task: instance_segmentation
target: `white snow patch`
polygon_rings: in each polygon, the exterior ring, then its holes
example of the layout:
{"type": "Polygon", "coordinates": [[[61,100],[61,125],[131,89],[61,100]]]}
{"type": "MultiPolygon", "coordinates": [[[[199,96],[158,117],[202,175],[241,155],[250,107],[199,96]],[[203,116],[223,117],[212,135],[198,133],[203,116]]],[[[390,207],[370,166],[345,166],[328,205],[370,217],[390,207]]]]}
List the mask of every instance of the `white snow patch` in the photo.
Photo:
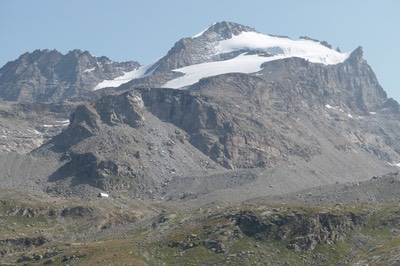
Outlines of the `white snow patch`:
{"type": "Polygon", "coordinates": [[[53,124],[44,124],[43,127],[46,128],[58,127],[62,126],[60,127],[68,126],[70,122],[68,121],[70,120],[57,120],[56,122],[55,120],[53,124]]]}
{"type": "Polygon", "coordinates": [[[400,163],[396,163],[398,164],[394,163],[393,164],[391,163],[387,163],[391,166],[393,166],[400,167],[400,163]]]}
{"type": "Polygon", "coordinates": [[[71,122],[68,120],[60,120],[56,121],[56,123],[63,124],[63,125],[67,125],[71,122]]]}
{"type": "Polygon", "coordinates": [[[98,197],[103,198],[109,198],[109,194],[101,192],[98,194],[98,197]]]}
{"type": "Polygon", "coordinates": [[[268,61],[277,60],[278,57],[283,58],[282,56],[270,57],[265,57],[257,55],[246,55],[242,54],[230,60],[223,61],[211,62],[187,66],[182,68],[176,69],[173,71],[184,73],[185,75],[167,82],[163,87],[168,88],[179,88],[191,85],[197,82],[202,78],[223,74],[230,73],[245,73],[247,74],[257,72],[261,70],[261,64],[268,61]]]}
{"type": "Polygon", "coordinates": [[[276,37],[254,32],[242,32],[241,34],[233,36],[231,39],[221,41],[216,48],[221,53],[226,53],[246,48],[251,49],[261,49],[272,54],[279,55],[286,57],[300,57],[315,63],[321,63],[327,65],[342,63],[349,57],[350,53],[341,53],[327,47],[315,41],[302,39],[298,40],[293,40],[288,38],[276,37]]]}
{"type": "Polygon", "coordinates": [[[42,135],[42,132],[37,131],[39,130],[33,129],[35,130],[28,130],[28,131],[33,133],[37,135],[42,135]]]}
{"type": "Polygon", "coordinates": [[[97,67],[92,67],[94,68],[87,69],[82,72],[87,73],[93,72],[96,68],[97,67]]]}
{"type": "Polygon", "coordinates": [[[132,71],[128,72],[124,72],[124,75],[115,78],[111,80],[105,80],[96,85],[94,89],[92,90],[97,90],[102,89],[108,87],[117,87],[134,79],[144,77],[151,74],[152,73],[145,75],[146,71],[153,65],[151,64],[143,66],[142,66],[132,71]]]}
{"type": "Polygon", "coordinates": [[[337,109],[337,107],[332,107],[331,105],[327,104],[324,106],[329,109],[337,109]]]}
{"type": "Polygon", "coordinates": [[[375,112],[369,112],[369,114],[374,115],[377,113],[375,112]]]}
{"type": "MultiPolygon", "coordinates": [[[[345,113],[346,112],[342,109],[341,108],[332,106],[328,104],[327,104],[324,106],[328,109],[337,110],[343,113],[344,115],[345,113]]],[[[347,116],[349,118],[354,118],[354,117],[351,113],[347,113],[346,117],[347,116]]],[[[360,116],[358,116],[354,119],[364,119],[364,117],[360,116]]]]}

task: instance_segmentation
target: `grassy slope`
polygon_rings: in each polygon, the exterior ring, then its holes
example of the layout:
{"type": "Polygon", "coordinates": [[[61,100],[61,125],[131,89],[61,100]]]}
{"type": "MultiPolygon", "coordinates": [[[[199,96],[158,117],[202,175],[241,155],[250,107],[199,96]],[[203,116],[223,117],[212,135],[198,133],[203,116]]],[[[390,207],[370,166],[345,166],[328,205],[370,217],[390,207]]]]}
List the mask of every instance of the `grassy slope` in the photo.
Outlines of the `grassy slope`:
{"type": "MultiPolygon", "coordinates": [[[[217,208],[189,212],[157,211],[162,207],[151,206],[144,202],[134,202],[122,199],[111,199],[88,202],[71,201],[65,200],[48,204],[49,200],[33,196],[29,199],[1,199],[0,210],[0,240],[15,238],[33,238],[44,236],[48,241],[42,245],[11,246],[3,243],[0,247],[3,252],[0,259],[4,263],[15,263],[24,256],[27,261],[19,261],[20,264],[40,265],[46,262],[56,265],[235,265],[306,265],[313,263],[320,265],[331,265],[348,263],[360,266],[371,261],[376,264],[394,264],[400,250],[400,233],[398,229],[400,218],[400,205],[396,203],[310,207],[305,205],[270,204],[254,205],[245,205],[228,208],[217,208]],[[302,222],[328,213],[333,217],[342,217],[352,215],[361,219],[363,225],[355,226],[347,225],[341,238],[332,243],[320,242],[314,249],[307,251],[295,251],[287,247],[295,237],[301,236],[302,222]],[[268,230],[261,230],[254,235],[242,233],[246,230],[238,226],[237,217],[245,217],[242,213],[251,214],[255,221],[265,224],[282,221],[287,221],[289,217],[302,217],[297,223],[282,225],[289,230],[283,239],[279,239],[268,230]],[[70,210],[76,207],[83,211],[62,216],[63,210],[70,210]],[[51,209],[57,214],[49,215],[51,209]],[[31,217],[28,210],[35,214],[31,217]]],[[[333,226],[331,230],[341,231],[333,226]]]]}

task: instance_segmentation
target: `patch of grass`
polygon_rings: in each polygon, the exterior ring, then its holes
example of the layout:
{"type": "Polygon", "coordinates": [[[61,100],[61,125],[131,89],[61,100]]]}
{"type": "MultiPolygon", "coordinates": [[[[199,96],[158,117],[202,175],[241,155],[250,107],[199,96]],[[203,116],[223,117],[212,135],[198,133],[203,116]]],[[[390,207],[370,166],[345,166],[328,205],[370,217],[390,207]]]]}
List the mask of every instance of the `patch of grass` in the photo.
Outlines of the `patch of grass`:
{"type": "Polygon", "coordinates": [[[352,251],[352,245],[350,236],[343,240],[337,241],[333,244],[328,244],[324,243],[320,244],[313,250],[311,258],[317,261],[320,256],[320,265],[338,265],[343,264],[352,251]]]}
{"type": "Polygon", "coordinates": [[[233,258],[231,257],[230,261],[234,262],[238,265],[255,265],[252,263],[257,262],[261,265],[276,265],[279,263],[285,265],[297,265],[301,266],[306,264],[305,260],[299,254],[292,251],[286,248],[288,241],[267,240],[263,240],[259,241],[254,239],[250,237],[244,236],[236,241],[232,246],[232,248],[229,253],[234,255],[233,258]]]}
{"type": "MultiPolygon", "coordinates": [[[[367,260],[372,257],[390,258],[396,256],[400,255],[400,236],[398,236],[394,238],[389,240],[384,243],[379,245],[377,244],[372,248],[370,248],[360,253],[358,257],[363,260],[367,260]]],[[[384,265],[383,262],[382,265],[384,265]]]]}

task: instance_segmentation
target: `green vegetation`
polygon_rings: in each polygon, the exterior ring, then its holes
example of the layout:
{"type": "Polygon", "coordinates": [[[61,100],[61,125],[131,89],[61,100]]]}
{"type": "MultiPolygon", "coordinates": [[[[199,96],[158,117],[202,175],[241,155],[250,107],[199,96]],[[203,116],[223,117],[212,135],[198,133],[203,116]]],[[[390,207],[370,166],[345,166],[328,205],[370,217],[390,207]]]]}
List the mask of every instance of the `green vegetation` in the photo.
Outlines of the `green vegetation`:
{"type": "Polygon", "coordinates": [[[171,212],[166,209],[157,211],[154,206],[141,201],[133,202],[124,198],[102,200],[98,199],[91,202],[61,201],[50,204],[39,198],[35,201],[30,200],[2,199],[0,203],[0,245],[2,260],[6,263],[40,265],[47,263],[54,265],[116,265],[199,265],[203,263],[210,265],[308,265],[312,263],[320,265],[330,265],[372,261],[377,264],[386,262],[400,254],[400,207],[398,203],[328,206],[316,206],[278,204],[246,205],[223,208],[216,207],[206,210],[171,212]]]}

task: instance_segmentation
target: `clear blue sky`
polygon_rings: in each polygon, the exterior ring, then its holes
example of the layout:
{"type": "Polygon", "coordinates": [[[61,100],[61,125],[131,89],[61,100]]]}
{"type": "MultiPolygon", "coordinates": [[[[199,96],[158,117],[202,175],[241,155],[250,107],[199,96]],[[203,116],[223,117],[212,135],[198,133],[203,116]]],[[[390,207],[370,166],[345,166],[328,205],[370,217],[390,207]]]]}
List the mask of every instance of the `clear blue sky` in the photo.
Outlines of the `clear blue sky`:
{"type": "Polygon", "coordinates": [[[400,101],[400,27],[400,0],[337,0],[333,1],[317,0],[272,0],[206,0],[198,1],[176,0],[13,0],[0,0],[0,67],[9,61],[16,60],[23,52],[30,52],[36,49],[56,49],[63,53],[76,48],[87,50],[97,56],[104,55],[115,61],[135,60],[142,64],[151,63],[164,55],[180,38],[192,36],[201,31],[215,21],[231,21],[250,26],[262,33],[284,35],[296,39],[300,36],[308,36],[320,40],[324,40],[346,52],[351,51],[360,45],[364,48],[364,57],[373,68],[382,86],[387,92],[388,96],[400,101]]]}

